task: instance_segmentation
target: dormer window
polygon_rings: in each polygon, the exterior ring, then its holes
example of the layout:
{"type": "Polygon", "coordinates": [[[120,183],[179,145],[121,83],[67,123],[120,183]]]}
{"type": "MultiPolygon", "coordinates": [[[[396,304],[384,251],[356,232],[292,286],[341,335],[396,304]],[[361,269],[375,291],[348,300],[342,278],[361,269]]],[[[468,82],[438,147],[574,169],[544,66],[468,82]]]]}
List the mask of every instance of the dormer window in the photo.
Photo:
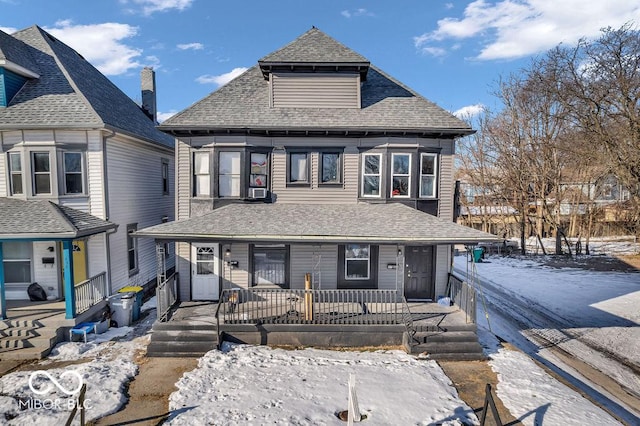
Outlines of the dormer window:
{"type": "Polygon", "coordinates": [[[270,74],[270,102],[272,107],[279,108],[360,108],[361,104],[360,97],[360,75],[356,73],[293,73],[279,72],[270,74]]]}

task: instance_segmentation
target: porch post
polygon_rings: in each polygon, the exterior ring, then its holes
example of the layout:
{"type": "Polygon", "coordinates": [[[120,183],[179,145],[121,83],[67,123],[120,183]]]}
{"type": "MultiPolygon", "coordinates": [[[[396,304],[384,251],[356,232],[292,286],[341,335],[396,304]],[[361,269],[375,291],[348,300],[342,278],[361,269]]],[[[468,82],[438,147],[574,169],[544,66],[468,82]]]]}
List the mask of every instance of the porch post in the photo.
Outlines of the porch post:
{"type": "Polygon", "coordinates": [[[3,260],[3,245],[0,241],[0,320],[3,320],[7,319],[6,308],[5,285],[4,271],[3,260]]]}
{"type": "Polygon", "coordinates": [[[63,258],[64,278],[65,308],[66,312],[65,319],[73,319],[76,315],[76,307],[74,283],[73,270],[73,242],[70,240],[64,240],[62,244],[63,246],[63,258]]]}

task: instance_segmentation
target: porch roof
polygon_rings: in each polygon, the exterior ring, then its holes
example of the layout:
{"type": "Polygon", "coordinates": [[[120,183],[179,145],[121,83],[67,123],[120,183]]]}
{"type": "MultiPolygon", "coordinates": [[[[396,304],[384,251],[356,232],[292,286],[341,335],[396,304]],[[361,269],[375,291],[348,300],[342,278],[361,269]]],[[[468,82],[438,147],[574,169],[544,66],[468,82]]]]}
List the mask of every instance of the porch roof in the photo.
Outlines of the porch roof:
{"type": "Polygon", "coordinates": [[[117,229],[118,225],[78,210],[64,206],[59,205],[47,200],[24,200],[0,197],[0,240],[19,240],[32,239],[59,240],[80,238],[104,232],[113,229],[117,229]]]}
{"type": "Polygon", "coordinates": [[[403,244],[463,244],[497,240],[497,236],[469,228],[398,203],[382,204],[371,204],[367,203],[310,205],[277,203],[267,204],[230,204],[201,216],[154,226],[137,231],[135,236],[177,241],[232,241],[255,242],[342,243],[355,242],[403,244]]]}

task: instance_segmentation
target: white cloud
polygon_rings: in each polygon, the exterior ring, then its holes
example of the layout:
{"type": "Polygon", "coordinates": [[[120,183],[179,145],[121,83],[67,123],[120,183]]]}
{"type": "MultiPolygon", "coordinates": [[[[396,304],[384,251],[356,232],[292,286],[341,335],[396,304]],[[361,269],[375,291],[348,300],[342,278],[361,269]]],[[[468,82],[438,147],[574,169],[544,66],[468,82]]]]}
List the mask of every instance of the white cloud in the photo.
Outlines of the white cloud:
{"type": "Polygon", "coordinates": [[[426,54],[428,54],[435,57],[440,57],[445,55],[446,54],[446,50],[442,48],[436,47],[426,46],[421,48],[421,51],[426,54]]]}
{"type": "Polygon", "coordinates": [[[142,55],[142,50],[126,44],[122,41],[137,36],[138,28],[127,24],[115,23],[106,23],[86,25],[75,25],[69,20],[56,22],[54,28],[43,28],[47,31],[74,49],[105,75],[118,75],[142,66],[137,58],[142,55]]]}
{"type": "Polygon", "coordinates": [[[357,8],[359,9],[349,10],[342,10],[341,15],[347,18],[365,16],[371,17],[375,16],[375,14],[363,8],[357,8]]]}
{"type": "Polygon", "coordinates": [[[161,123],[165,121],[177,113],[179,111],[173,110],[166,112],[157,112],[157,119],[159,123],[161,123]]]}
{"type": "Polygon", "coordinates": [[[11,27],[4,27],[0,26],[0,30],[8,34],[12,34],[17,31],[19,31],[15,28],[11,27]]]}
{"type": "Polygon", "coordinates": [[[454,8],[454,4],[452,3],[445,3],[445,7],[446,9],[450,9],[454,8]]]}
{"type": "Polygon", "coordinates": [[[219,87],[227,83],[240,75],[245,72],[249,68],[242,67],[238,67],[240,68],[235,68],[231,71],[227,73],[215,76],[216,75],[203,75],[196,78],[196,82],[203,84],[215,84],[219,87]]]}
{"type": "Polygon", "coordinates": [[[195,42],[193,43],[189,43],[179,44],[178,43],[177,48],[181,50],[200,50],[204,49],[204,45],[201,43],[195,42]]]}
{"type": "Polygon", "coordinates": [[[469,105],[461,108],[453,112],[452,114],[461,119],[468,119],[472,118],[481,114],[485,107],[481,104],[475,104],[473,105],[469,105]]]}
{"type": "MultiPolygon", "coordinates": [[[[146,17],[156,12],[166,12],[175,9],[179,11],[182,11],[191,6],[194,0],[120,0],[121,3],[126,4],[131,3],[140,7],[142,12],[146,17]]],[[[136,11],[130,10],[133,14],[136,11]]]]}
{"type": "Polygon", "coordinates": [[[572,44],[582,37],[592,38],[599,37],[601,28],[609,26],[616,28],[630,21],[640,21],[640,5],[637,1],[615,0],[586,2],[582,0],[501,0],[497,1],[483,0],[475,0],[466,7],[462,18],[448,17],[438,21],[438,29],[413,38],[414,44],[419,49],[428,44],[450,40],[463,40],[477,37],[482,41],[483,47],[476,57],[481,60],[512,59],[538,53],[549,49],[560,43],[572,44]]]}

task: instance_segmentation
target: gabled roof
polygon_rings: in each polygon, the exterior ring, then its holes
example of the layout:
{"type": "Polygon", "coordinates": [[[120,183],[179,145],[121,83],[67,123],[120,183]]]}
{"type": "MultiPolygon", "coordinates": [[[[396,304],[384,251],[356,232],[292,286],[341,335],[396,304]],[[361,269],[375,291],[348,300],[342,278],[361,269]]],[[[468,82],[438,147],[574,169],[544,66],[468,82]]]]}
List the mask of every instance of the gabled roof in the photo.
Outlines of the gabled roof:
{"type": "Polygon", "coordinates": [[[0,30],[0,66],[4,66],[15,72],[22,71],[22,74],[29,74],[34,77],[39,74],[39,70],[29,51],[28,45],[0,30]],[[17,70],[15,66],[23,68],[23,70],[17,70]]]}
{"type": "MultiPolygon", "coordinates": [[[[14,97],[6,108],[0,108],[0,129],[107,128],[172,148],[174,143],[172,138],[156,129],[155,123],[147,117],[141,108],[74,50],[37,26],[33,26],[8,36],[28,46],[29,53],[40,72],[39,78],[29,80],[14,97]]],[[[0,43],[4,49],[6,37],[1,37],[0,43]]]]}
{"type": "MultiPolygon", "coordinates": [[[[373,135],[384,134],[441,135],[458,136],[473,133],[469,125],[415,92],[371,64],[368,68],[367,80],[361,85],[361,108],[320,108],[270,107],[269,96],[269,82],[265,80],[259,66],[255,66],[206,97],[162,123],[160,129],[177,135],[224,132],[283,134],[311,134],[315,133],[351,135],[358,134],[373,135]]],[[[288,45],[262,58],[261,62],[293,61],[327,63],[333,61],[367,61],[364,57],[345,47],[314,27],[288,45]]]]}
{"type": "Polygon", "coordinates": [[[367,203],[312,205],[275,203],[271,204],[232,204],[216,209],[210,213],[201,216],[154,226],[139,231],[134,235],[181,241],[199,240],[253,242],[350,243],[361,242],[375,244],[431,244],[472,243],[497,240],[496,236],[451,222],[398,203],[382,204],[371,204],[367,203]]]}
{"type": "Polygon", "coordinates": [[[331,37],[314,27],[283,47],[259,59],[258,63],[370,63],[367,59],[361,55],[340,43],[331,37]]]}
{"type": "Polygon", "coordinates": [[[111,229],[117,229],[118,225],[101,219],[84,212],[44,200],[24,200],[0,197],[0,240],[33,239],[71,239],[84,237],[104,232],[111,229]]]}

